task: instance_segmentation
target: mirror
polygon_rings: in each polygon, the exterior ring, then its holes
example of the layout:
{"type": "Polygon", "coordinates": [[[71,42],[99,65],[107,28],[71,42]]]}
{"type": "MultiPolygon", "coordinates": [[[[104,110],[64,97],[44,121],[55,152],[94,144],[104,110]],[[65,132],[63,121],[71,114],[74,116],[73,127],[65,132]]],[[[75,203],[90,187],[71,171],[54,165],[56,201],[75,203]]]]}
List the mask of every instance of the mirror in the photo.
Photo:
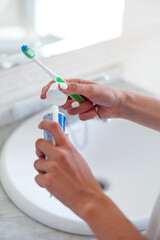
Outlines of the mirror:
{"type": "Polygon", "coordinates": [[[119,37],[122,31],[124,4],[124,0],[44,0],[4,0],[0,2],[0,70],[4,70],[23,63],[28,60],[22,55],[20,47],[24,44],[28,44],[36,51],[38,51],[38,56],[41,58],[69,51],[94,44],[99,42],[113,39],[119,37]]]}

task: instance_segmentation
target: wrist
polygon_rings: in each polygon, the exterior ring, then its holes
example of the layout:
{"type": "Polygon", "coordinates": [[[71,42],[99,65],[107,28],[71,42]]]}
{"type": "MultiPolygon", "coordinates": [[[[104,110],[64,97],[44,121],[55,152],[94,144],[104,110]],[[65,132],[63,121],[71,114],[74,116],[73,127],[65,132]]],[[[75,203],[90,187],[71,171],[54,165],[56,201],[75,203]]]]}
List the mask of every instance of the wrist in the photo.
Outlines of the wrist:
{"type": "Polygon", "coordinates": [[[93,191],[95,192],[89,191],[82,191],[75,197],[74,195],[74,203],[71,208],[77,215],[85,221],[87,222],[90,214],[91,211],[92,213],[92,209],[94,209],[96,205],[98,205],[103,197],[104,193],[101,191],[93,191]]]}
{"type": "Polygon", "coordinates": [[[141,110],[144,109],[145,105],[141,109],[140,105],[142,101],[140,99],[145,97],[141,95],[133,92],[122,90],[122,96],[119,109],[119,114],[120,118],[127,119],[127,120],[136,121],[139,113],[143,111],[141,110]]]}
{"type": "Polygon", "coordinates": [[[123,90],[121,90],[121,96],[119,104],[119,118],[125,118],[125,115],[128,114],[128,104],[130,97],[127,91],[123,90]]]}
{"type": "Polygon", "coordinates": [[[108,204],[110,200],[102,191],[99,195],[99,193],[97,194],[91,195],[87,200],[83,206],[83,212],[82,210],[81,215],[80,217],[84,220],[90,225],[91,221],[96,218],[96,215],[101,212],[101,207],[103,211],[104,208],[103,207],[104,205],[108,205],[108,204]]]}

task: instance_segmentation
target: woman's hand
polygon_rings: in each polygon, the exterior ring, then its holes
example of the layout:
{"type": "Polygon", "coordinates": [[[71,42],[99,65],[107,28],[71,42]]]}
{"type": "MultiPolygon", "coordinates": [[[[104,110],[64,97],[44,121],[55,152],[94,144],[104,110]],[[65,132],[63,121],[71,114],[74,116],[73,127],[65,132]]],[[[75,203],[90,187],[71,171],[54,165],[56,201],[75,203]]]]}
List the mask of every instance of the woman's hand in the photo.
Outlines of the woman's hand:
{"type": "MultiPolygon", "coordinates": [[[[72,79],[70,80],[66,80],[67,84],[61,83],[59,85],[59,89],[64,93],[68,95],[75,94],[79,94],[86,98],[86,102],[80,104],[74,100],[68,98],[67,103],[61,107],[66,110],[67,110],[70,115],[74,115],[79,114],[79,119],[84,120],[93,119],[97,113],[100,119],[114,118],[118,118],[120,114],[119,111],[121,101],[123,98],[123,91],[89,81],[78,79],[72,79]],[[76,106],[78,107],[73,107],[76,106]]],[[[42,90],[41,98],[44,99],[46,98],[46,94],[49,88],[54,81],[51,81],[50,83],[45,86],[42,90]]]]}
{"type": "MultiPolygon", "coordinates": [[[[113,88],[96,83],[89,81],[77,79],[72,79],[70,80],[66,80],[67,84],[60,83],[59,89],[64,93],[68,95],[73,94],[79,94],[86,98],[86,102],[79,104],[78,107],[72,106],[72,104],[79,103],[74,100],[68,99],[65,105],[61,106],[71,115],[79,114],[79,119],[84,120],[93,119],[97,114],[100,119],[117,118],[121,118],[129,120],[138,123],[156,130],[160,132],[160,100],[149,96],[145,96],[137,93],[113,88]]],[[[53,80],[42,89],[41,99],[46,99],[46,94],[49,88],[54,81],[53,80]]]]}
{"type": "Polygon", "coordinates": [[[70,141],[67,135],[63,131],[58,123],[49,121],[50,120],[45,120],[40,123],[39,128],[41,129],[45,129],[51,132],[55,140],[55,145],[43,139],[37,140],[36,145],[36,153],[38,157],[38,160],[36,160],[34,165],[36,169],[39,173],[35,179],[38,185],[45,188],[53,195],[71,209],[78,215],[82,218],[84,218],[89,205],[96,201],[103,193],[99,184],[94,177],[92,173],[87,164],[83,158],[77,151],[70,141]],[[45,156],[49,157],[45,160],[45,156]]]}

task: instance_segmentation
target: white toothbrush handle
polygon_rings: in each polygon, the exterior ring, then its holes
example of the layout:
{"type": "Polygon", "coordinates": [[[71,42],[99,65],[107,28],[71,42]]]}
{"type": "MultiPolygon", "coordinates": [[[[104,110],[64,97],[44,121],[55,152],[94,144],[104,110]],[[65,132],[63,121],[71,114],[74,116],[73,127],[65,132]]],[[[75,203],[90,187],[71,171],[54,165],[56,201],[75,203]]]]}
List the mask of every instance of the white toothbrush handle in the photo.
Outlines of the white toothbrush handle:
{"type": "Polygon", "coordinates": [[[56,81],[56,78],[59,76],[53,72],[49,69],[40,61],[39,60],[36,56],[33,58],[31,59],[36,63],[47,73],[48,73],[48,74],[52,79],[56,81]]]}

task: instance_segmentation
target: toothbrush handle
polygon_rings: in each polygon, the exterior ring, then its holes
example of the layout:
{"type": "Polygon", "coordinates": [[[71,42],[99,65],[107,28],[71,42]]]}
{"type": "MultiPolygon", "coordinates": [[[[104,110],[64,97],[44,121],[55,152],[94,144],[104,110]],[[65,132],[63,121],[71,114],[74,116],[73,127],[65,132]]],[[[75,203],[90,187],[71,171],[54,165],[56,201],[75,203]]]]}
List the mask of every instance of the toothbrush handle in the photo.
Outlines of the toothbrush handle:
{"type": "Polygon", "coordinates": [[[32,60],[38,64],[52,79],[56,81],[57,75],[48,68],[40,61],[39,61],[37,57],[35,56],[32,60]]]}

